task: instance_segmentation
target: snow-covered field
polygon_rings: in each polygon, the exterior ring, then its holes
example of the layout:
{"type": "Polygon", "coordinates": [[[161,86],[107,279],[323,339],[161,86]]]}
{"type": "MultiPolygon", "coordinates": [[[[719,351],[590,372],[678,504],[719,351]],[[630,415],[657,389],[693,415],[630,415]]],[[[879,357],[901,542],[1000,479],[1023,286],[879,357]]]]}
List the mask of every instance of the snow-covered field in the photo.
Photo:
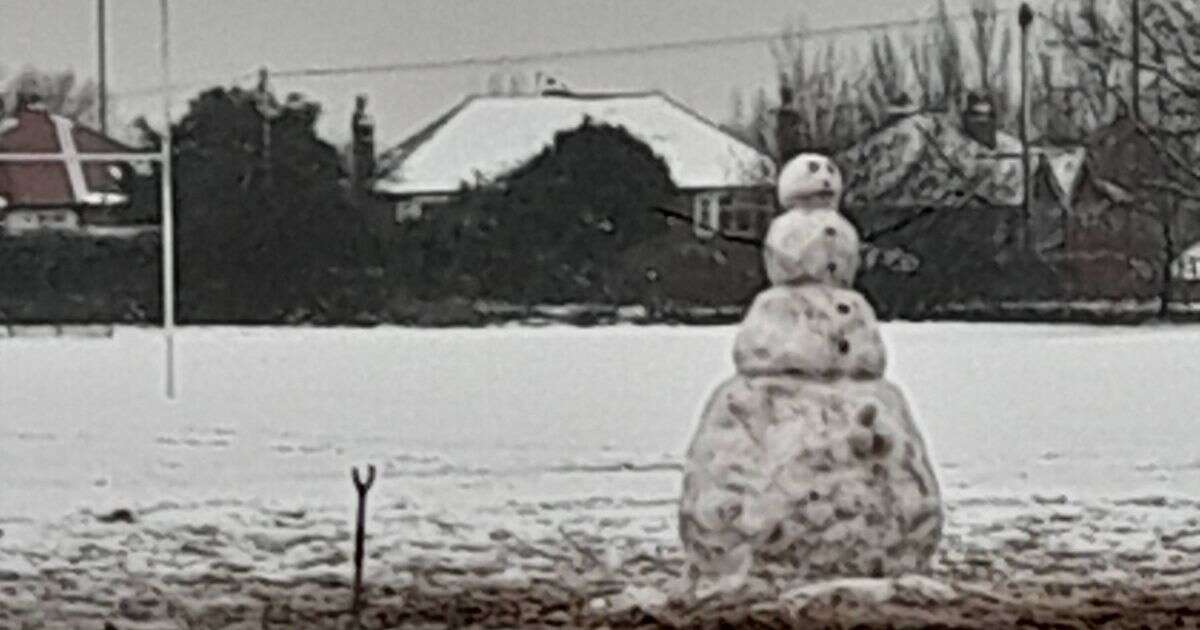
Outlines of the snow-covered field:
{"type": "MultiPolygon", "coordinates": [[[[345,501],[352,493],[348,467],[375,462],[382,470],[376,496],[411,496],[428,486],[430,501],[474,501],[500,493],[577,491],[571,476],[610,466],[654,467],[679,462],[702,403],[713,386],[730,373],[733,328],[619,327],[615,328],[502,328],[448,331],[378,330],[184,329],[178,337],[179,393],[173,402],[163,396],[163,341],[153,330],[119,329],[113,339],[7,339],[0,342],[0,518],[50,517],[85,507],[99,508],[171,499],[252,498],[284,503],[345,501]]],[[[892,379],[904,386],[927,432],[950,488],[987,493],[1069,492],[1074,496],[1119,495],[1142,491],[1200,494],[1200,455],[1193,438],[1200,433],[1200,328],[1093,328],[1065,326],[897,323],[884,326],[892,379]]],[[[630,488],[652,496],[673,494],[675,479],[671,474],[641,474],[630,488]]]]}
{"type": "MultiPolygon", "coordinates": [[[[679,463],[700,407],[712,386],[730,374],[734,328],[632,327],[468,329],[464,330],[184,329],[178,336],[179,394],[173,402],[163,396],[163,339],[151,329],[118,329],[113,339],[11,338],[0,342],[0,604],[6,576],[46,575],[89,540],[112,556],[121,548],[143,551],[142,565],[180,551],[125,538],[122,526],[178,534],[176,547],[205,526],[243,541],[242,571],[284,578],[317,570],[348,577],[354,496],[349,467],[374,463],[381,474],[371,494],[373,546],[367,573],[400,583],[401,565],[431,550],[446,558],[436,538],[461,527],[462,554],[477,553],[499,540],[539,541],[574,528],[583,541],[628,534],[625,559],[674,543],[673,502],[679,487],[679,463]],[[137,524],[97,524],[92,516],[129,508],[137,524]],[[328,533],[295,543],[298,531],[328,533]]],[[[884,326],[890,377],[905,389],[933,447],[948,499],[961,516],[958,534],[1013,518],[1013,506],[1081,513],[1089,505],[1134,499],[1132,505],[1168,507],[1200,494],[1200,452],[1198,448],[1200,327],[1093,328],[1080,326],[892,323],[884,326]]],[[[1153,509],[1148,516],[1119,516],[1151,530],[1186,514],[1153,509]]],[[[89,618],[107,618],[102,602],[89,609],[89,618]]],[[[1174,541],[1192,535],[1185,517],[1174,541]]]]}

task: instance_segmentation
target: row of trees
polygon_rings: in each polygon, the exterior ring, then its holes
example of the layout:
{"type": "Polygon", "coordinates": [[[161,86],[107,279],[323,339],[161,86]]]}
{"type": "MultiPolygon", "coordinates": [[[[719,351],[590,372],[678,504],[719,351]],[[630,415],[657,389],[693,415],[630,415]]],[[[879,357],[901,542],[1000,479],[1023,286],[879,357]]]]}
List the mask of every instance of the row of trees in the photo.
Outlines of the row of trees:
{"type": "MultiPolygon", "coordinates": [[[[781,86],[796,96],[803,146],[831,152],[845,148],[882,123],[889,106],[905,97],[921,108],[960,112],[968,91],[980,90],[993,96],[1001,128],[1016,132],[1019,114],[1018,47],[1019,30],[1014,19],[993,0],[971,0],[965,21],[949,11],[946,0],[936,0],[933,18],[917,32],[878,32],[865,39],[848,44],[809,34],[803,26],[789,29],[772,48],[781,86]]],[[[1058,0],[1034,21],[1030,31],[1030,121],[1033,138],[1062,142],[1080,142],[1089,131],[1110,121],[1121,105],[1111,94],[1128,88],[1128,57],[1128,0],[1058,0]]],[[[740,91],[734,91],[729,127],[760,147],[775,154],[775,111],[781,106],[776,91],[761,88],[748,101],[740,91]]]]}
{"type": "MultiPolygon", "coordinates": [[[[688,231],[652,210],[668,204],[673,193],[664,163],[619,129],[589,124],[557,138],[554,146],[500,184],[479,188],[406,228],[392,240],[369,232],[361,210],[347,202],[337,150],[315,134],[320,105],[294,94],[279,100],[267,90],[211,89],[194,97],[185,116],[172,126],[176,165],[181,320],[195,322],[366,321],[407,317],[407,305],[443,301],[451,297],[521,303],[560,301],[623,303],[669,300],[672,277],[696,284],[695,298],[738,305],[761,279],[752,247],[696,243],[688,231]],[[697,277],[721,278],[711,290],[697,277]]],[[[967,87],[982,86],[1000,96],[1001,116],[1011,126],[1016,110],[1011,58],[1015,34],[990,0],[976,0],[967,29],[960,29],[940,1],[935,25],[918,37],[877,36],[867,43],[864,64],[853,66],[854,56],[832,45],[816,53],[801,29],[786,33],[775,50],[783,81],[798,94],[805,146],[839,148],[880,122],[886,105],[904,93],[929,106],[955,109],[967,87]]],[[[1040,21],[1038,80],[1049,95],[1056,89],[1053,72],[1098,78],[1061,93],[1075,108],[1047,107],[1039,124],[1048,129],[1050,113],[1076,121],[1083,132],[1107,120],[1127,101],[1128,33],[1120,2],[1086,1],[1057,7],[1040,21]]],[[[1193,41],[1198,11],[1185,3],[1144,1],[1146,123],[1175,168],[1146,187],[1187,197],[1200,189],[1200,173],[1193,169],[1199,127],[1189,122],[1200,95],[1200,52],[1193,41]]],[[[24,86],[36,85],[54,109],[79,117],[87,116],[87,90],[64,80],[33,83],[24,76],[24,86]]],[[[763,95],[743,117],[742,131],[770,149],[774,117],[763,95]]],[[[57,264],[53,282],[5,281],[6,291],[40,293],[64,281],[63,267],[86,273],[88,264],[57,264]]],[[[140,265],[135,272],[147,290],[128,289],[125,296],[146,296],[157,283],[157,266],[140,265]]],[[[914,295],[914,290],[894,291],[873,277],[868,291],[881,296],[914,295]]],[[[499,74],[490,84],[497,91],[522,88],[499,74]]],[[[152,318],[158,309],[149,303],[123,309],[152,318]]],[[[972,281],[965,274],[951,292],[972,290],[972,281]]],[[[29,248],[7,248],[22,257],[26,269],[29,248]]],[[[115,250],[102,250],[89,256],[124,256],[115,250]]],[[[1039,281],[1051,288],[1055,279],[1040,272],[1039,281]]],[[[951,290],[931,285],[917,293],[951,290]]],[[[982,231],[966,240],[987,241],[982,231]]],[[[142,123],[150,143],[155,133],[142,123]]]]}

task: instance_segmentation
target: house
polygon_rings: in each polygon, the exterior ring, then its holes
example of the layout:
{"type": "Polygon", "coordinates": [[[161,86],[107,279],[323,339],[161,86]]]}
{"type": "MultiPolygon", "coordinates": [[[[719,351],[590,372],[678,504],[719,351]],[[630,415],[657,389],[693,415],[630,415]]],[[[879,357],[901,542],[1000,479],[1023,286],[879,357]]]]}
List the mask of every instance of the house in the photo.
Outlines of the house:
{"type": "Polygon", "coordinates": [[[136,150],[68,119],[48,112],[35,95],[21,95],[13,115],[5,117],[0,106],[0,153],[36,156],[21,160],[0,162],[0,209],[4,232],[15,235],[47,230],[76,231],[86,222],[88,212],[118,207],[128,203],[128,186],[133,174],[127,163],[119,162],[80,161],[79,154],[113,152],[132,153],[136,150]]]}
{"type": "MultiPolygon", "coordinates": [[[[1021,140],[1001,130],[990,102],[984,95],[972,94],[962,114],[923,110],[910,106],[895,106],[882,126],[855,145],[835,156],[846,175],[843,205],[867,237],[877,231],[894,229],[924,214],[950,212],[962,215],[964,220],[994,222],[997,227],[996,244],[1010,240],[1021,223],[1025,190],[1021,140]]],[[[1030,242],[1039,252],[1050,252],[1064,247],[1064,227],[1084,156],[1083,147],[1030,147],[1030,206],[1027,226],[1030,242]]]]}
{"type": "MultiPolygon", "coordinates": [[[[774,166],[772,159],[661,92],[578,94],[555,86],[530,96],[470,96],[379,157],[370,186],[372,197],[385,202],[386,218],[375,223],[395,224],[417,217],[455,199],[465,188],[499,181],[553,144],[556,134],[578,128],[586,121],[620,127],[645,144],[667,164],[671,180],[679,193],[675,211],[690,217],[696,237],[707,238],[719,232],[733,236],[761,236],[774,212],[772,185],[774,166]]],[[[355,134],[362,142],[366,134],[355,134]]]]}
{"type": "Polygon", "coordinates": [[[1087,139],[1087,157],[1074,194],[1075,202],[1068,230],[1069,250],[1121,260],[1135,269],[1145,284],[1169,274],[1180,283],[1176,293],[1200,298],[1200,220],[1200,205],[1189,199],[1178,199],[1146,184],[1150,181],[1167,179],[1171,166],[1160,147],[1132,118],[1122,115],[1111,123],[1092,132],[1087,139]],[[1175,256],[1167,266],[1168,256],[1175,256]]]}

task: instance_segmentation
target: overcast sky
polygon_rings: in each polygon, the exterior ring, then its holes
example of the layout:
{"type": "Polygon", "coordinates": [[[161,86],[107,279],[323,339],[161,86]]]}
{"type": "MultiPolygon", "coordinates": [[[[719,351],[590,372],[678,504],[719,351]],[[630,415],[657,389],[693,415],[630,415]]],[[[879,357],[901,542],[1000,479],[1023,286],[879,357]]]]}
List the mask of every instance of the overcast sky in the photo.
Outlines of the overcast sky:
{"type": "MultiPolygon", "coordinates": [[[[263,65],[276,70],[527,54],[584,48],[634,45],[771,32],[802,20],[815,27],[915,18],[932,14],[933,0],[404,0],[172,0],[171,7],[172,69],[176,83],[227,84],[263,65]]],[[[735,87],[749,94],[760,87],[771,87],[775,69],[766,44],[743,44],[703,49],[516,66],[277,80],[278,92],[299,91],[319,100],[326,110],[320,128],[324,136],[339,143],[346,138],[355,93],[367,93],[377,124],[379,146],[388,147],[468,94],[485,90],[489,75],[496,71],[549,72],[579,91],[662,89],[713,119],[726,119],[735,87]]],[[[96,77],[96,0],[0,0],[0,65],[9,77],[27,64],[49,70],[75,69],[81,77],[96,77]]],[[[108,0],[109,82],[113,126],[142,113],[158,119],[157,95],[123,93],[153,88],[160,81],[158,0],[108,0]]],[[[970,0],[947,0],[951,11],[967,10],[970,0]]],[[[175,97],[180,108],[199,88],[194,86],[175,97]]]]}

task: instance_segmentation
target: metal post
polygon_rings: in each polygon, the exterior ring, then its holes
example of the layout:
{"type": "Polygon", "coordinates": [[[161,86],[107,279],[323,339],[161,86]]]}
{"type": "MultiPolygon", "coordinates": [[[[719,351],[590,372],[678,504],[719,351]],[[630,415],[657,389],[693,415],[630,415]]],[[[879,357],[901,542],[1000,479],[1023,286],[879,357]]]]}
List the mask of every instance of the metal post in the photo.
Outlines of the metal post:
{"type": "Polygon", "coordinates": [[[174,339],[175,315],[175,282],[172,157],[171,104],[171,82],[169,60],[169,23],[168,0],[160,0],[161,34],[161,43],[160,47],[162,75],[164,130],[162,139],[161,198],[162,286],[163,319],[166,347],[166,392],[169,399],[174,399],[176,389],[174,339]]]}
{"type": "Polygon", "coordinates": [[[1140,0],[1132,0],[1132,25],[1133,31],[1132,42],[1132,115],[1134,122],[1141,122],[1140,55],[1140,37],[1141,23],[1140,0]]]}
{"type": "Polygon", "coordinates": [[[98,53],[98,104],[99,124],[101,133],[107,135],[107,106],[106,51],[106,13],[105,0],[97,0],[98,53]]]}
{"type": "Polygon", "coordinates": [[[1020,139],[1022,147],[1023,193],[1021,217],[1017,232],[1019,249],[1024,251],[1029,244],[1030,200],[1031,191],[1030,180],[1030,158],[1028,128],[1028,31],[1033,18],[1032,11],[1028,4],[1023,2],[1020,6],[1018,20],[1021,31],[1020,36],[1020,139]]]}

